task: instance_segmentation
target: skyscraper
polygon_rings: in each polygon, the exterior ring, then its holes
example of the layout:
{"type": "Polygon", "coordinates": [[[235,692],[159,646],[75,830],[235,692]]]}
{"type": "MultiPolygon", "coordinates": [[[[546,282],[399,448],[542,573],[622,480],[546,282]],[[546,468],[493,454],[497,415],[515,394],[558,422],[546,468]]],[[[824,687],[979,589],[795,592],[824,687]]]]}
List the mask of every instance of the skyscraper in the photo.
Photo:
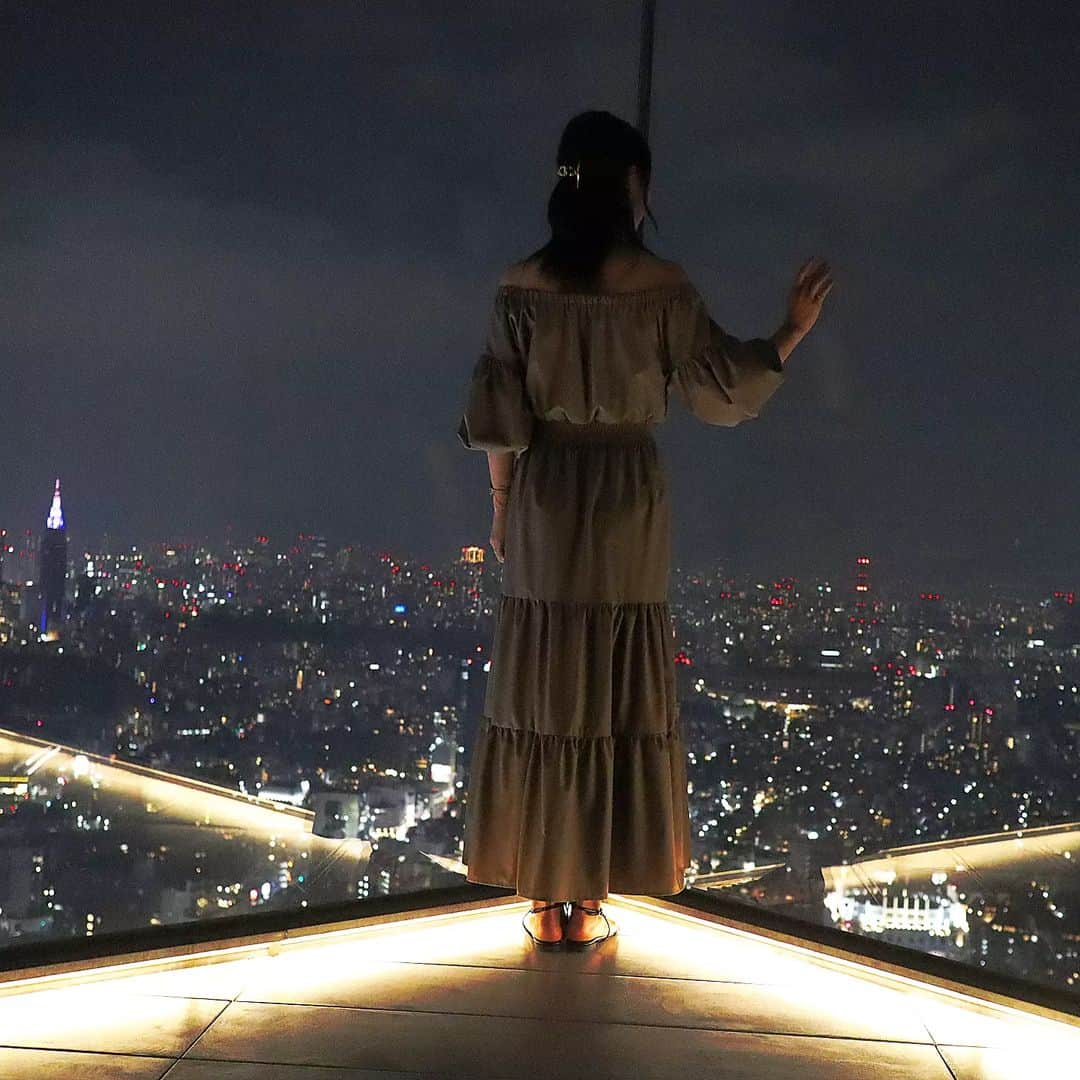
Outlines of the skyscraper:
{"type": "Polygon", "coordinates": [[[61,504],[60,481],[57,477],[52,502],[39,548],[38,584],[39,608],[39,629],[43,637],[56,638],[62,629],[66,584],[68,542],[61,504]]]}
{"type": "Polygon", "coordinates": [[[870,600],[871,587],[869,573],[870,557],[863,555],[856,558],[856,566],[853,609],[860,622],[864,622],[867,615],[872,607],[870,600]]]}

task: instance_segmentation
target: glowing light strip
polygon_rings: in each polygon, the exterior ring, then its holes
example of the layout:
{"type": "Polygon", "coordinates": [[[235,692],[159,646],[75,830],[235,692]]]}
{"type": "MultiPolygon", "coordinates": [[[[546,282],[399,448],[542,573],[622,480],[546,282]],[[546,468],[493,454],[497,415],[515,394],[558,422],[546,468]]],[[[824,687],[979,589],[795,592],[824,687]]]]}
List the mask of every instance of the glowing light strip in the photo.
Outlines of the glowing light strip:
{"type": "Polygon", "coordinates": [[[898,857],[911,854],[930,853],[973,845],[1022,839],[1035,839],[1054,835],[1080,832],[1080,822],[1073,821],[1044,826],[1022,827],[1012,830],[1004,830],[997,832],[976,834],[942,840],[883,849],[870,856],[861,857],[859,861],[872,861],[883,858],[898,857]]]}
{"type": "Polygon", "coordinates": [[[27,771],[27,775],[31,776],[55,756],[60,753],[60,746],[53,746],[36,757],[36,761],[31,764],[29,758],[26,764],[27,771]]]}
{"type": "Polygon", "coordinates": [[[867,962],[848,959],[817,951],[807,946],[770,937],[761,932],[709,921],[688,913],[656,908],[647,903],[619,894],[617,902],[673,918],[696,927],[705,926],[712,930],[718,930],[759,944],[763,942],[795,954],[801,959],[812,958],[816,963],[845,969],[845,973],[854,973],[861,979],[880,979],[924,992],[938,994],[961,1002],[966,1006],[978,1005],[983,1008],[996,1009],[1011,1019],[1036,1020],[1059,1029],[1074,1030],[1074,1026],[1064,1017],[1060,1020],[1043,1016],[1016,1006],[1007,1005],[912,977],[872,966],[867,962]]]}
{"type": "MultiPolygon", "coordinates": [[[[198,966],[205,960],[279,955],[285,951],[322,948],[344,938],[360,939],[433,928],[454,920],[487,917],[508,908],[523,907],[529,902],[516,898],[479,907],[411,917],[406,916],[385,922],[328,930],[296,928],[299,936],[290,938],[287,931],[273,940],[118,963],[103,967],[28,977],[0,984],[0,996],[40,986],[97,982],[157,968],[180,970],[198,966]]],[[[1066,1017],[1060,1020],[982,998],[854,961],[819,953],[805,946],[768,937],[762,933],[707,920],[690,913],[660,908],[648,902],[612,894],[609,899],[613,907],[621,905],[655,917],[666,918],[696,930],[723,933],[793,954],[811,967],[824,968],[864,982],[890,984],[925,995],[936,995],[967,1007],[994,1011],[1002,1020],[1020,1022],[1042,1021],[1047,1026],[1047,1035],[1076,1030],[1066,1017]]]]}
{"type": "MultiPolygon", "coordinates": [[[[29,745],[38,745],[42,747],[41,753],[63,752],[73,759],[77,756],[85,756],[90,763],[111,770],[126,778],[139,778],[158,780],[193,793],[202,793],[227,799],[238,805],[275,812],[283,819],[291,818],[306,823],[314,822],[314,811],[286,804],[276,804],[257,797],[194,778],[167,772],[137,763],[109,757],[57,743],[48,744],[32,736],[0,727],[0,740],[13,743],[20,747],[20,753],[29,745]]],[[[34,758],[32,754],[26,765],[34,758]]]]}
{"type": "Polygon", "coordinates": [[[316,948],[333,939],[346,936],[367,937],[383,931],[395,932],[415,927],[428,928],[441,922],[466,918],[478,918],[503,908],[519,906],[523,901],[512,900],[504,904],[495,904],[480,908],[460,910],[334,930],[319,930],[316,925],[304,933],[305,928],[295,928],[296,937],[288,937],[288,930],[282,932],[285,936],[266,941],[186,952],[134,961],[121,961],[73,971],[49,973],[0,982],[0,999],[10,990],[20,990],[45,984],[73,984],[98,982],[144,969],[159,967],[175,970],[201,966],[203,961],[225,956],[240,960],[246,956],[272,955],[287,950],[291,952],[301,948],[316,948]]]}
{"type": "Polygon", "coordinates": [[[24,768],[28,770],[32,767],[35,761],[42,755],[46,754],[51,749],[47,746],[43,746],[26,758],[23,763],[24,768]]]}

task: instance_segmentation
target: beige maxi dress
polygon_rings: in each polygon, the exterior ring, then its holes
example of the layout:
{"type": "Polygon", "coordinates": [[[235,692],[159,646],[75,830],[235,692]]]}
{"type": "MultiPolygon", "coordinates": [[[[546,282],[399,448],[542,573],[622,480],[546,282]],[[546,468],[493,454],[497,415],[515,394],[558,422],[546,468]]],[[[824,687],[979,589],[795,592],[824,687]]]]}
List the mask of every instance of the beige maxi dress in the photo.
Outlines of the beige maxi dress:
{"type": "Polygon", "coordinates": [[[565,293],[500,284],[491,311],[487,340],[473,370],[457,436],[470,449],[515,452],[508,503],[505,558],[484,708],[474,745],[466,800],[463,859],[469,881],[513,888],[522,897],[553,900],[605,897],[610,892],[669,896],[682,890],[692,850],[685,752],[673,663],[674,639],[668,604],[670,517],[667,481],[652,429],[667,416],[670,387],[697,419],[730,427],[756,415],[786,377],[778,352],[768,339],[738,340],[714,322],[694,284],[687,282],[624,293],[565,293]]]}

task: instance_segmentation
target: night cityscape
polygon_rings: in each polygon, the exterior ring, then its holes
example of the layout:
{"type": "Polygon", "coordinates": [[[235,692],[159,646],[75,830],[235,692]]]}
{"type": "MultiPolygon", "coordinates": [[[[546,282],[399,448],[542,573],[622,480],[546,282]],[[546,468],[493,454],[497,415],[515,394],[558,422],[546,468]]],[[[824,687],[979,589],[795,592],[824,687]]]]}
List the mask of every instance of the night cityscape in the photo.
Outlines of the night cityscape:
{"type": "Polygon", "coordinates": [[[567,3],[233,4],[0,0],[0,980],[0,1080],[776,1080],[1073,1080],[1080,1060],[1080,576],[1076,343],[1080,335],[1080,9],[1074,4],[567,3]]]}
{"type": "MultiPolygon", "coordinates": [[[[267,535],[76,552],[69,549],[59,481],[37,532],[5,530],[0,635],[0,719],[4,777],[0,932],[7,943],[439,887],[455,879],[472,736],[483,698],[500,566],[478,543],[438,562],[349,546],[335,549],[314,532],[282,540],[267,535]],[[208,784],[267,807],[308,809],[315,814],[308,843],[279,836],[272,817],[235,833],[227,825],[193,838],[184,805],[162,815],[140,779],[109,769],[109,761],[208,784]],[[53,759],[37,742],[82,750],[81,763],[53,759]]],[[[695,862],[693,887],[721,889],[746,901],[1074,990],[1080,981],[1080,782],[1080,621],[1074,595],[954,597],[935,592],[893,596],[875,576],[872,556],[858,553],[845,580],[750,580],[731,567],[675,570],[672,590],[681,712],[686,726],[695,862]],[[844,870],[890,849],[999,833],[1031,836],[1023,859],[903,869],[902,859],[873,876],[844,870]],[[1062,823],[1073,826],[1041,842],[1039,829],[1062,823]]]]}

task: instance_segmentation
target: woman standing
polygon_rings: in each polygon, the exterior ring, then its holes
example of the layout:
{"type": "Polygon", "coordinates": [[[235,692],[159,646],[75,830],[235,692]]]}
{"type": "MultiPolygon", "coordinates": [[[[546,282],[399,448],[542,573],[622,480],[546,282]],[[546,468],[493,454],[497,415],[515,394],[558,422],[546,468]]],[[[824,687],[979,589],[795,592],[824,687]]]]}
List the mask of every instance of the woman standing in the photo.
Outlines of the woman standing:
{"type": "Polygon", "coordinates": [[[504,274],[497,287],[485,346],[473,370],[458,435],[465,448],[487,451],[494,507],[491,544],[504,569],[485,704],[472,756],[463,856],[469,881],[510,887],[533,902],[522,923],[536,945],[591,945],[618,931],[600,904],[610,892],[668,896],[682,891],[691,848],[685,750],[676,691],[668,591],[670,514],[666,479],[652,431],[666,416],[672,386],[693,415],[710,424],[732,426],[755,416],[782,383],[787,356],[813,325],[832,284],[828,263],[812,258],[799,270],[781,327],[768,339],[737,340],[717,325],[680,266],[649,253],[637,235],[647,210],[652,152],[637,129],[606,111],[588,111],[570,120],[559,142],[558,180],[548,203],[550,242],[504,274]]]}

